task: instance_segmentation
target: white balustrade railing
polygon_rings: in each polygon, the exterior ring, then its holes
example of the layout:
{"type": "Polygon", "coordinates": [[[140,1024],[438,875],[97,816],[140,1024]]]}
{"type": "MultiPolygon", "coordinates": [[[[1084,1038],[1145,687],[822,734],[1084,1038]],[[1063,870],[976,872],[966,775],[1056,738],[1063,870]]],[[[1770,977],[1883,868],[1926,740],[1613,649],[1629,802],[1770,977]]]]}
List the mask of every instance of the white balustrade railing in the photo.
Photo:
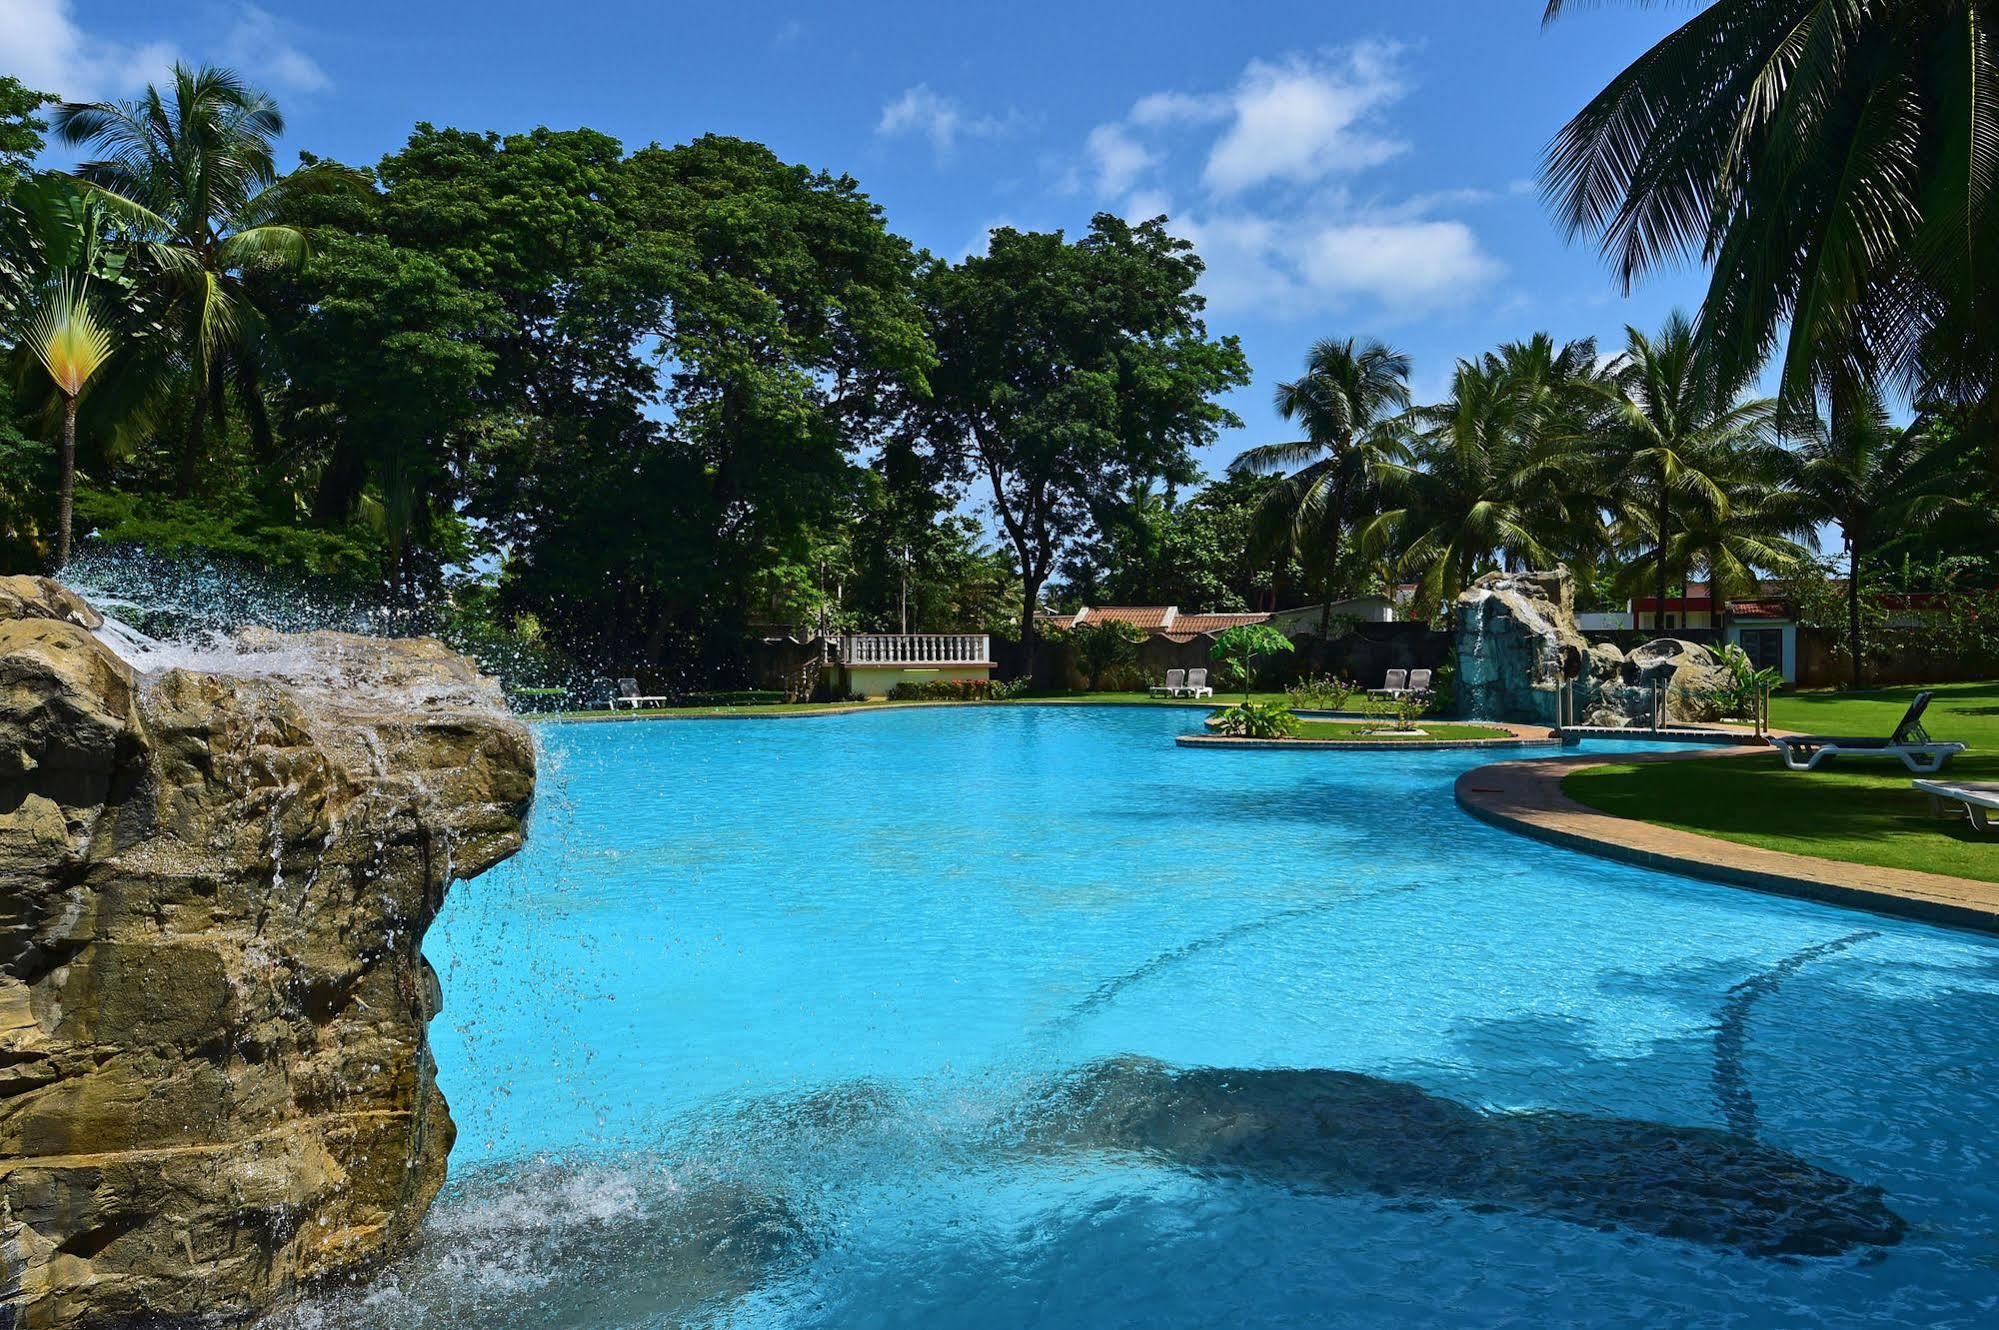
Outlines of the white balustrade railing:
{"type": "Polygon", "coordinates": [[[848,665],[931,666],[988,664],[991,660],[988,634],[918,634],[896,635],[845,635],[841,641],[842,663],[848,665]]]}

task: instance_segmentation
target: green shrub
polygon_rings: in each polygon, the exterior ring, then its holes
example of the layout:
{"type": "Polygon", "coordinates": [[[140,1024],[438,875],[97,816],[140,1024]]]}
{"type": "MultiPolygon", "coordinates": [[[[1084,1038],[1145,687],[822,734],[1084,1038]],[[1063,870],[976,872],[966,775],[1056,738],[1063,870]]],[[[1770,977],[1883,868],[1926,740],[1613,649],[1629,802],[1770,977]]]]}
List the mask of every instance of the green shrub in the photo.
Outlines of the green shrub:
{"type": "Polygon", "coordinates": [[[1720,715],[1727,717],[1754,718],[1761,694],[1783,686],[1783,677],[1780,671],[1773,669],[1756,669],[1739,643],[1725,643],[1719,649],[1709,648],[1711,656],[1727,671],[1729,678],[1725,684],[1709,691],[1709,695],[1718,706],[1720,715]]]}
{"type": "Polygon", "coordinates": [[[1141,677],[1136,668],[1137,649],[1146,637],[1141,630],[1121,620],[1087,620],[1069,629],[1060,639],[1068,643],[1076,665],[1090,691],[1129,690],[1141,677]]]}
{"type": "Polygon", "coordinates": [[[1388,699],[1394,720],[1393,728],[1397,730],[1408,730],[1414,728],[1414,721],[1428,710],[1430,695],[1427,691],[1417,692],[1406,692],[1388,699]]]}
{"type": "Polygon", "coordinates": [[[1218,710],[1206,723],[1217,734],[1232,737],[1267,739],[1287,738],[1297,733],[1299,721],[1288,707],[1279,702],[1246,701],[1218,710]]]}
{"type": "Polygon", "coordinates": [[[1300,681],[1286,690],[1289,703],[1294,710],[1344,710],[1354,695],[1360,691],[1358,684],[1328,676],[1308,678],[1300,681]]]}
{"type": "Polygon", "coordinates": [[[979,679],[968,680],[938,679],[919,681],[906,681],[896,684],[887,695],[891,701],[985,701],[994,699],[996,686],[991,680],[979,679]]]}
{"type": "Polygon", "coordinates": [[[1125,692],[1144,692],[1151,682],[1146,672],[1134,663],[1124,663],[1108,667],[1096,677],[1095,685],[1096,691],[1125,692]]]}

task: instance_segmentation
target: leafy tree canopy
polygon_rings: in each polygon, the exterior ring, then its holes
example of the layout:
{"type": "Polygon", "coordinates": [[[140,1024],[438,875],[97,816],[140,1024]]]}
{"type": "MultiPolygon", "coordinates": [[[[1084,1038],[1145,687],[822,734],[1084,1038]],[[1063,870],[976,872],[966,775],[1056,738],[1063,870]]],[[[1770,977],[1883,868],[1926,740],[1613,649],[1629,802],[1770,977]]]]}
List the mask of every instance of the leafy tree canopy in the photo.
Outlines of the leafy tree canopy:
{"type": "Polygon", "coordinates": [[[1213,441],[1220,429],[1241,422],[1214,398],[1248,381],[1248,367],[1235,337],[1210,338],[1200,316],[1204,304],[1193,289],[1203,267],[1188,243],[1170,235],[1162,218],[1135,225],[1101,213],[1075,242],[1058,232],[992,231],[986,253],[927,268],[921,286],[938,347],[932,398],[916,405],[927,440],[960,474],[981,476],[1022,572],[1021,635],[1032,663],[1036,610],[1042,588],[1072,542],[1109,524],[1125,497],[1145,482],[1188,483],[1195,477],[1192,450],[1213,441]]]}

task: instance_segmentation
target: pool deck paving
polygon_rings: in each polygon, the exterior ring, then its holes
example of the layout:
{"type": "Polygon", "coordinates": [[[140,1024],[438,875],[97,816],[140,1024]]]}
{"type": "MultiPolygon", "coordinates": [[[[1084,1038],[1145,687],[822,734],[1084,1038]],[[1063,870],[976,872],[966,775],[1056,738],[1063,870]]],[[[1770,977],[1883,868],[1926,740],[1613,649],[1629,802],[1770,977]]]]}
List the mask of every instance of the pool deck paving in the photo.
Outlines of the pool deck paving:
{"type": "Polygon", "coordinates": [[[1483,821],[1551,843],[1667,872],[1928,922],[1999,933],[1999,884],[1915,871],[1816,858],[1757,847],[1603,813],[1575,801],[1561,787],[1565,777],[1575,771],[1608,763],[1741,760],[1759,750],[1725,745],[1704,751],[1647,754],[1583,755],[1499,763],[1473,769],[1458,777],[1454,793],[1460,806],[1483,821]]]}

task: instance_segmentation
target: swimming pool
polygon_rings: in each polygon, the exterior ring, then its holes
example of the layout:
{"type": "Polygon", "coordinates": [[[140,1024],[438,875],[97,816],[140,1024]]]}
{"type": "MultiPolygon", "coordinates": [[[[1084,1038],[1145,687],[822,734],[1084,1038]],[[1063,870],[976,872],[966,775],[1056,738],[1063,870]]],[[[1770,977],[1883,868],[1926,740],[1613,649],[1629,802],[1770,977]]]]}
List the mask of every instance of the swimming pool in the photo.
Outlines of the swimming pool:
{"type": "Polygon", "coordinates": [[[885,1327],[1990,1324],[1999,1295],[1999,942],[1666,876],[1542,845],[1475,822],[1452,804],[1454,776],[1501,754],[1210,752],[1175,747],[1201,713],[1165,708],[1023,707],[919,710],[797,720],[548,725],[532,839],[518,859],[454,892],[427,945],[446,993],[433,1042],[460,1135],[423,1251],[372,1285],[286,1314],[312,1325],[885,1327]]]}

